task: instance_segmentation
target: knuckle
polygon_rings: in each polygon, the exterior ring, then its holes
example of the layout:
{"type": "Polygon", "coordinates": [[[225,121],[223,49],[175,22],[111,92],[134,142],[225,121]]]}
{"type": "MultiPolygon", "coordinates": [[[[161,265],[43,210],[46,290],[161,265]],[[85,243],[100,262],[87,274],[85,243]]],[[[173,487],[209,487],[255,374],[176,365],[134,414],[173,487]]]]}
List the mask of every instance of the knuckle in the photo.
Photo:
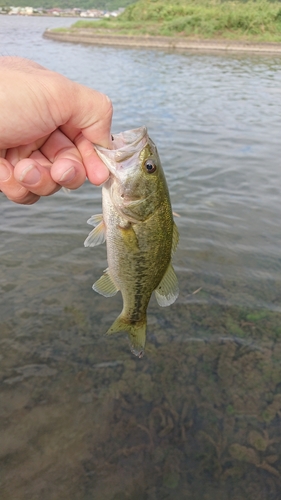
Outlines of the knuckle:
{"type": "Polygon", "coordinates": [[[105,97],[105,114],[109,116],[110,117],[112,117],[113,111],[113,105],[111,100],[106,94],[105,97]]]}
{"type": "Polygon", "coordinates": [[[17,191],[7,192],[6,193],[3,191],[7,198],[11,201],[18,204],[29,204],[30,202],[36,195],[35,195],[26,189],[22,188],[17,191]]]}

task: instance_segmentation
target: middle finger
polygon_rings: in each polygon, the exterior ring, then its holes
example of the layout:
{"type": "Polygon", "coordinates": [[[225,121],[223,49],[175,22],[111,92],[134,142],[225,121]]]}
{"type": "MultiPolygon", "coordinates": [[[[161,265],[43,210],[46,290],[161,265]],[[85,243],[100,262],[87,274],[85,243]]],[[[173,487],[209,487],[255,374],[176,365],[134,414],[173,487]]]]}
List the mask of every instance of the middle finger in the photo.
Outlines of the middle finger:
{"type": "Polygon", "coordinates": [[[81,186],[84,182],[86,178],[86,174],[80,153],[70,139],[63,134],[60,130],[55,130],[41,148],[42,153],[49,159],[52,164],[51,170],[51,174],[54,181],[63,186],[66,186],[71,189],[75,189],[81,186]]]}
{"type": "Polygon", "coordinates": [[[31,192],[40,196],[47,196],[52,194],[60,189],[60,187],[52,178],[50,172],[51,163],[49,161],[40,151],[36,151],[29,156],[31,157],[20,160],[15,166],[14,171],[14,177],[20,184],[29,189],[31,192]]]}

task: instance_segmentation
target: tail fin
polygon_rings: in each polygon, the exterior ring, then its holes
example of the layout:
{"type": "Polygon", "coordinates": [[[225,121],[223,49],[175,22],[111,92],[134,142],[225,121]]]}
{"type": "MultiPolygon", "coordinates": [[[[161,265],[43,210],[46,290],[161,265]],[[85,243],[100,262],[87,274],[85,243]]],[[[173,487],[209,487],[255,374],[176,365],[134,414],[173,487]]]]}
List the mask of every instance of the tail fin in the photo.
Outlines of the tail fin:
{"type": "Polygon", "coordinates": [[[142,358],[144,354],[144,350],[146,339],[146,318],[142,321],[137,322],[135,323],[131,323],[127,320],[120,314],[106,333],[108,335],[118,332],[124,331],[128,333],[131,345],[131,350],[134,355],[140,358],[142,358]]]}

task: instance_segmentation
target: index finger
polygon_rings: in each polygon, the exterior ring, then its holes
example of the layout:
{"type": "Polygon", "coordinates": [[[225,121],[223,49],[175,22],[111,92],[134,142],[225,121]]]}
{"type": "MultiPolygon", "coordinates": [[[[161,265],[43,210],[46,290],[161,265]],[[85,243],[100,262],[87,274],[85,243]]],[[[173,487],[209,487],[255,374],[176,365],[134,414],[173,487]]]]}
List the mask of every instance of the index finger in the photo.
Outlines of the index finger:
{"type": "Polygon", "coordinates": [[[109,175],[109,170],[99,157],[96,152],[92,143],[81,134],[80,133],[74,141],[75,144],[80,153],[86,170],[87,176],[90,182],[96,185],[99,185],[106,181],[109,175]]]}

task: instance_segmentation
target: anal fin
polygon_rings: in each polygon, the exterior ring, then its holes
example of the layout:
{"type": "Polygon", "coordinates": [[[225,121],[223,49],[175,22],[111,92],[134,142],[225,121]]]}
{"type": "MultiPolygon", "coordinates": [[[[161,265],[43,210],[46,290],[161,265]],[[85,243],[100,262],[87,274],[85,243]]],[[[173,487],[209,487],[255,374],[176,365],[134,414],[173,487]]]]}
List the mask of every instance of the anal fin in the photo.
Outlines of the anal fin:
{"type": "Polygon", "coordinates": [[[118,289],[112,279],[109,273],[108,268],[101,277],[96,281],[92,287],[95,291],[102,295],[106,297],[111,297],[115,295],[118,291],[118,289]]]}
{"type": "Polygon", "coordinates": [[[178,281],[175,272],[171,263],[171,261],[159,285],[155,290],[155,294],[158,304],[163,307],[168,306],[175,302],[179,294],[178,281]]]}

